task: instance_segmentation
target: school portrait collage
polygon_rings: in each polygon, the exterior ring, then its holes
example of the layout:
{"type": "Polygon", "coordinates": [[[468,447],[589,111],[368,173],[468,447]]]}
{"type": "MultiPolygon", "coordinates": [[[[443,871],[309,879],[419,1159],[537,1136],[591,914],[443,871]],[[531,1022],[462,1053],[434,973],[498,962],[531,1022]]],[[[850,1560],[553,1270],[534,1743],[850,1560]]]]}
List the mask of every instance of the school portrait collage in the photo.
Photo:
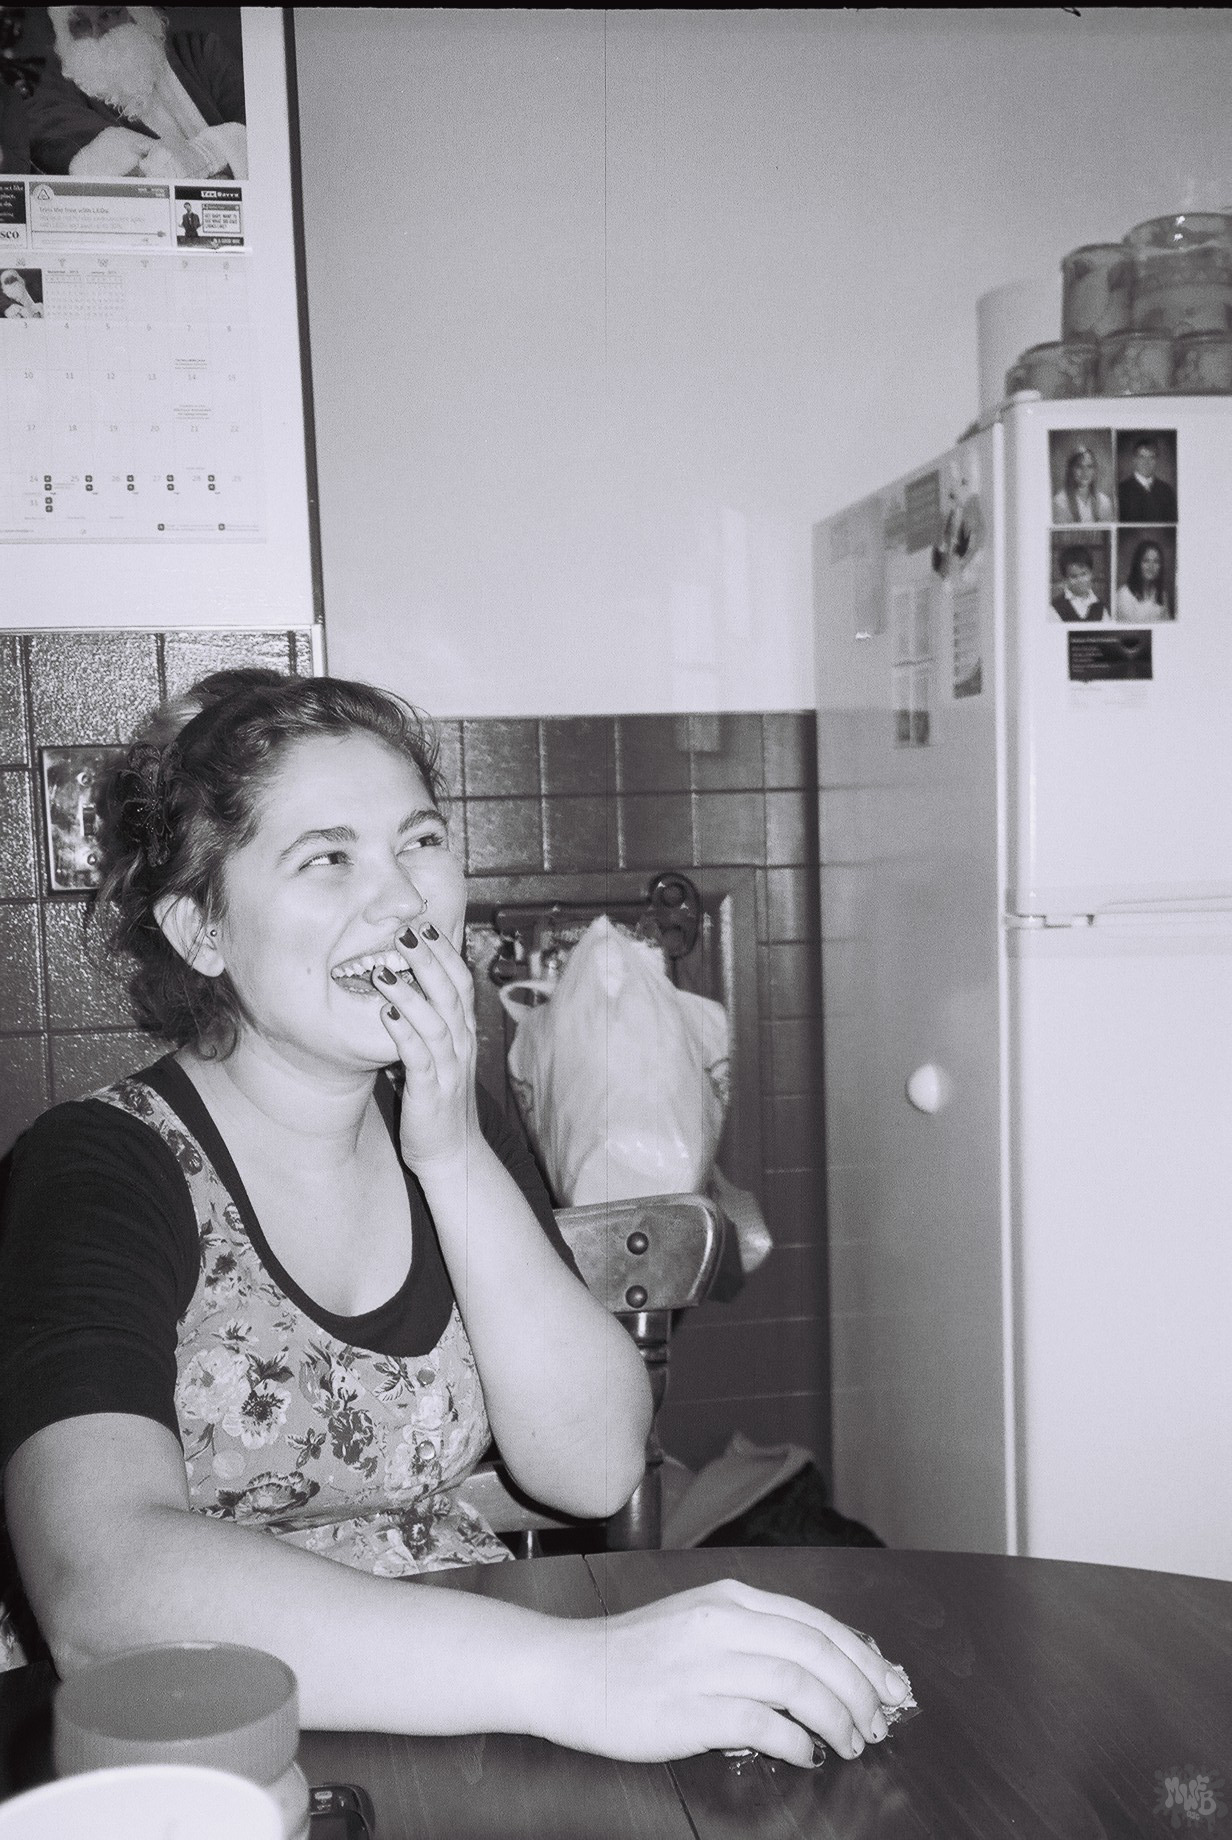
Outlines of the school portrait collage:
{"type": "Polygon", "coordinates": [[[1177,619],[1178,482],[1176,429],[1077,429],[1052,431],[1049,436],[1051,511],[1049,599],[1052,617],[1068,624],[1116,623],[1138,627],[1177,619]]]}

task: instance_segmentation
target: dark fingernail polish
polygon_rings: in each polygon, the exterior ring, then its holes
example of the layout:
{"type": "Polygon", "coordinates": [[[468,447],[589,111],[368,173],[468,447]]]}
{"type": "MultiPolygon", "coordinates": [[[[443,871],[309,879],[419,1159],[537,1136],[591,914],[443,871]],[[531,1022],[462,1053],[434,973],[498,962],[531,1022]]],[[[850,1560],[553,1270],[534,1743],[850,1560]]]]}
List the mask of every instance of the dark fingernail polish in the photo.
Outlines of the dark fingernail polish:
{"type": "Polygon", "coordinates": [[[401,1019],[399,1011],[392,1005],[385,1006],[385,1013],[388,1019],[396,1021],[401,1019]]]}
{"type": "Polygon", "coordinates": [[[374,975],[379,982],[389,987],[395,986],[397,981],[396,976],[388,967],[380,966],[375,969],[374,975]]]}
{"type": "Polygon", "coordinates": [[[826,1757],[826,1747],[822,1740],[815,1738],[813,1742],[812,1759],[809,1767],[813,1769],[820,1768],[826,1757]]]}
{"type": "Polygon", "coordinates": [[[422,931],[423,937],[431,942],[435,942],[439,937],[437,930],[430,923],[423,926],[422,931]]]}
{"type": "Polygon", "coordinates": [[[412,950],[416,948],[419,942],[418,937],[414,931],[408,926],[398,937],[398,943],[412,950]]]}

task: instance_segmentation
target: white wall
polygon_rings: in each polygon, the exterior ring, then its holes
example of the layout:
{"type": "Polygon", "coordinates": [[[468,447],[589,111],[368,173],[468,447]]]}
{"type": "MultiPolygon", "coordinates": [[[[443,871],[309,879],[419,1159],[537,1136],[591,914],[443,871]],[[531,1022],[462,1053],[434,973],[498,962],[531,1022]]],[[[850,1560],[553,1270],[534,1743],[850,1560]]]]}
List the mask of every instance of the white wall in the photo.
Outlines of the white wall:
{"type": "Polygon", "coordinates": [[[975,300],[1019,275],[1046,274],[1078,243],[1112,239],[1155,212],[1232,200],[1227,131],[1232,29],[1225,9],[818,11],[661,12],[297,9],[306,221],[331,669],[387,682],[443,716],[798,706],[812,702],[810,523],[949,444],[976,412],[975,300]]]}

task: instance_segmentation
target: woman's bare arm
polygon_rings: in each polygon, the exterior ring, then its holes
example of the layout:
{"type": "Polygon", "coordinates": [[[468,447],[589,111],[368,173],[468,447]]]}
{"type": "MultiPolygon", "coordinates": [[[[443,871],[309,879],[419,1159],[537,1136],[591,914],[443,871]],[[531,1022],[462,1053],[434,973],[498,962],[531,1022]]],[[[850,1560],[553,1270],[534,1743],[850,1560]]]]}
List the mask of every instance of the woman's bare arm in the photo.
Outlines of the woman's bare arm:
{"type": "Polygon", "coordinates": [[[527,1493],[568,1513],[597,1518],[611,1514],[629,1498],[641,1475],[653,1404],[641,1357],[624,1329],[565,1267],[545,1237],[526,1198],[480,1132],[475,1095],[475,1025],[472,975],[449,940],[426,932],[403,951],[415,979],[373,979],[387,1002],[385,1025],[406,1069],[400,1127],[402,1153],[424,1190],[482,1381],[489,1418],[504,1460],[527,1493]]]}
{"type": "Polygon", "coordinates": [[[31,1435],[6,1465],[4,1498],[12,1541],[31,1602],[62,1676],[127,1646],[178,1640],[222,1640],[260,1647],[283,1658],[298,1676],[302,1722],[309,1727],[443,1734],[478,1731],[522,1731],[602,1754],[645,1760],[684,1756],[708,1748],[753,1746],[798,1765],[811,1761],[813,1730],[849,1757],[886,1732],[881,1706],[904,1697],[900,1679],[849,1630],[812,1607],[725,1581],[622,1616],[568,1621],[419,1581],[382,1579],[301,1550],[273,1536],[191,1511],[180,1447],[167,1428],[131,1414],[96,1414],[62,1421],[31,1435]]]}

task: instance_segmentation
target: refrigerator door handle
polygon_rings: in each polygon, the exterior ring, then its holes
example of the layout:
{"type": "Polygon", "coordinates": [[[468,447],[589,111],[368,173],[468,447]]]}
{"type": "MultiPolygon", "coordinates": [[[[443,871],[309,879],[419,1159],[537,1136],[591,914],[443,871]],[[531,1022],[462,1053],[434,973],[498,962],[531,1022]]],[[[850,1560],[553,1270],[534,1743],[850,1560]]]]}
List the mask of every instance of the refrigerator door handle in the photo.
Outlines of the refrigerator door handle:
{"type": "Polygon", "coordinates": [[[907,1080],[905,1088],[907,1098],[915,1109],[926,1115],[934,1115],[942,1111],[949,1102],[953,1093],[953,1082],[945,1070],[934,1062],[927,1062],[916,1068],[907,1080]]]}
{"type": "Polygon", "coordinates": [[[1029,914],[1008,913],[1003,916],[1003,924],[1008,931],[1034,931],[1064,929],[1087,928],[1095,923],[1096,916],[1091,913],[1063,913],[1029,914]]]}

